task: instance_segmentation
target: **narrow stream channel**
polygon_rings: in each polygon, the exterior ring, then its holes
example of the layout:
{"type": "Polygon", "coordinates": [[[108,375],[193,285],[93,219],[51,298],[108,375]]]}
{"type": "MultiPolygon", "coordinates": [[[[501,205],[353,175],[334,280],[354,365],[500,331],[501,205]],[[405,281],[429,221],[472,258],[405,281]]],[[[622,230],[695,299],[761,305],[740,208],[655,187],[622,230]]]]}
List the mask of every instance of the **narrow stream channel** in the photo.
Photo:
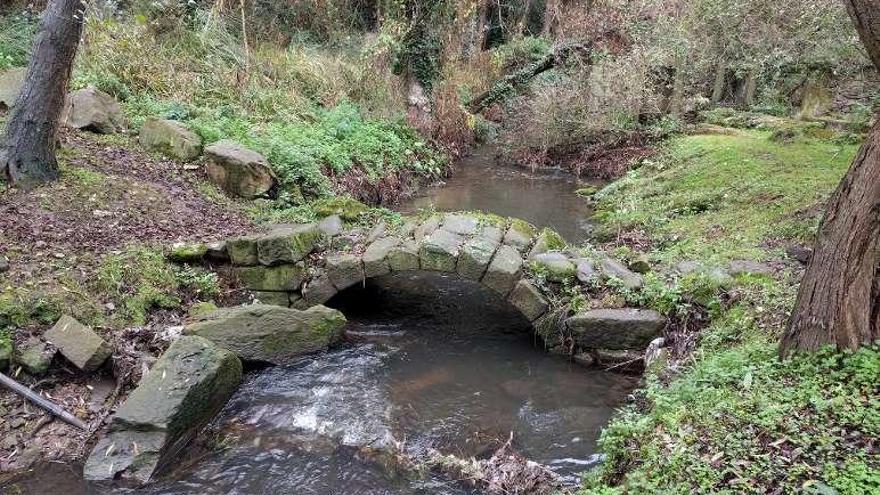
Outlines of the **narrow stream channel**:
{"type": "MultiPolygon", "coordinates": [[[[394,459],[406,458],[417,464],[432,449],[466,458],[487,456],[510,437],[517,452],[554,470],[573,486],[581,473],[600,462],[596,443],[599,432],[637,383],[634,377],[585,368],[543,351],[526,321],[505,301],[479,285],[447,275],[418,273],[382,277],[339,294],[327,304],[343,311],[349,319],[346,342],[331,351],[290,364],[251,372],[221,414],[184,455],[177,469],[158,482],[142,489],[88,486],[81,478],[79,467],[53,465],[15,483],[21,494],[63,493],[69,495],[93,493],[177,495],[192,494],[414,495],[418,494],[459,495],[482,493],[471,487],[438,475],[417,476],[394,459]]],[[[525,218],[540,226],[550,225],[571,240],[583,239],[588,230],[589,207],[573,193],[577,183],[560,174],[535,176],[519,170],[497,168],[474,157],[459,165],[455,177],[442,187],[431,190],[404,208],[433,206],[440,210],[478,209],[525,218]]]]}

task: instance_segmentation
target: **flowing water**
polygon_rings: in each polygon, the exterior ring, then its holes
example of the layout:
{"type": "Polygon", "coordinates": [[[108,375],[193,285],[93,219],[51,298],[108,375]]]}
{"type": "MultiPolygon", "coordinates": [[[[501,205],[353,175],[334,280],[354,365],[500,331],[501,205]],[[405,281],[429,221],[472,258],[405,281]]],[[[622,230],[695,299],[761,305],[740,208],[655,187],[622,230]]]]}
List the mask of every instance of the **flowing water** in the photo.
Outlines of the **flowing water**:
{"type": "MultiPolygon", "coordinates": [[[[579,474],[600,462],[596,446],[598,433],[635,385],[634,378],[581,367],[561,357],[545,353],[530,331],[528,323],[503,300],[477,284],[438,274],[397,274],[369,281],[365,287],[346,290],[328,303],[347,314],[346,342],[330,351],[286,365],[252,371],[214,423],[184,455],[177,468],[157,483],[137,490],[90,486],[81,480],[79,466],[44,465],[6,487],[15,493],[76,495],[82,493],[194,494],[415,495],[419,494],[460,495],[481,493],[476,489],[437,474],[415,475],[411,467],[398,462],[402,457],[416,463],[434,449],[463,457],[486,457],[509,438],[518,452],[550,467],[574,485],[579,474]]],[[[534,187],[518,172],[461,167],[457,170],[478,184],[469,190],[451,183],[427,196],[440,209],[480,209],[527,218],[539,225],[550,225],[572,238],[583,236],[583,207],[572,200],[573,181],[544,179],[534,187]]]]}
{"type": "Polygon", "coordinates": [[[601,185],[598,181],[584,182],[560,169],[544,169],[532,172],[522,167],[502,165],[496,162],[494,148],[486,146],[478,149],[471,155],[457,163],[453,174],[447,181],[438,186],[425,189],[422,193],[402,204],[398,209],[405,213],[411,213],[423,208],[435,208],[440,211],[460,211],[477,210],[524,219],[540,227],[550,227],[572,243],[588,238],[592,225],[590,218],[593,212],[589,202],[575,194],[576,189],[589,185],[601,185]]]}

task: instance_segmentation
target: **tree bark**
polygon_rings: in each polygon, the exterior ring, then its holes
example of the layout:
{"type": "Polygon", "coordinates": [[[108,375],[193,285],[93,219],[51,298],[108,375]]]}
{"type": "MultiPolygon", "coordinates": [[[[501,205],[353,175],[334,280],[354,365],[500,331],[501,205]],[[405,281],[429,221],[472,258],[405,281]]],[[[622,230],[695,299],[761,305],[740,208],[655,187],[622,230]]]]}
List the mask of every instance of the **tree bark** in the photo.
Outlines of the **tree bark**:
{"type": "Polygon", "coordinates": [[[720,103],[724,96],[724,90],[726,86],[726,77],[727,67],[723,62],[719,62],[716,68],[715,80],[713,86],[713,90],[711,98],[711,101],[714,106],[720,103]]]}
{"type": "Polygon", "coordinates": [[[840,349],[853,349],[876,340],[880,337],[880,271],[878,255],[880,244],[880,146],[880,124],[876,124],[850,169],[829,202],[812,258],[800,287],[798,297],[787,331],[782,340],[781,351],[784,356],[794,350],[812,351],[826,345],[833,345],[840,349]]]}
{"type": "MultiPolygon", "coordinates": [[[[811,351],[826,345],[833,345],[840,349],[853,349],[880,339],[880,121],[873,128],[850,169],[829,202],[819,233],[816,247],[800,287],[798,297],[786,332],[782,340],[780,350],[783,356],[795,351],[811,351]]],[[[846,5],[871,60],[880,70],[880,0],[846,0],[846,5]]]]}
{"type": "Polygon", "coordinates": [[[82,32],[85,7],[81,0],[51,0],[44,13],[23,87],[8,124],[5,148],[0,159],[0,163],[10,184],[26,190],[57,178],[59,174],[55,152],[58,126],[63,109],[72,67],[82,32]]]}

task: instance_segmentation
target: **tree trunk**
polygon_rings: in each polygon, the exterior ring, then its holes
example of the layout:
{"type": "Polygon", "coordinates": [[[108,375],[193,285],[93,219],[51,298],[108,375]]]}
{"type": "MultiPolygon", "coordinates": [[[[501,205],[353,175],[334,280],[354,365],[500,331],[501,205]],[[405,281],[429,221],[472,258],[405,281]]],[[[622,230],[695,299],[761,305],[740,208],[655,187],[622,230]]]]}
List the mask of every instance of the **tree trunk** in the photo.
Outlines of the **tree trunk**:
{"type": "MultiPolygon", "coordinates": [[[[782,356],[800,350],[812,351],[826,345],[833,345],[840,349],[853,349],[880,339],[880,179],[880,121],[874,126],[851,167],[830,200],[820,228],[816,247],[800,287],[794,310],[780,348],[782,356]]],[[[880,70],[880,0],[846,0],[846,5],[871,60],[880,70]]]]}
{"type": "Polygon", "coordinates": [[[27,190],[57,178],[59,174],[55,151],[58,126],[63,109],[73,63],[82,32],[85,7],[81,0],[51,0],[44,13],[23,87],[8,124],[6,144],[0,163],[10,184],[27,190]]]}
{"type": "Polygon", "coordinates": [[[713,90],[711,98],[711,101],[714,106],[720,103],[724,96],[724,92],[726,85],[726,75],[727,69],[726,64],[720,62],[716,68],[715,80],[713,86],[713,90]]]}
{"type": "Polygon", "coordinates": [[[797,302],[781,347],[782,353],[786,354],[793,350],[815,350],[825,345],[833,345],[840,349],[853,349],[876,340],[880,334],[880,290],[878,248],[880,244],[880,146],[880,124],[876,124],[850,169],[831,199],[819,231],[819,238],[799,291],[797,302]]]}
{"type": "Polygon", "coordinates": [[[552,36],[556,34],[559,22],[558,19],[560,4],[561,0],[546,0],[542,32],[542,36],[552,36]]]}
{"type": "Polygon", "coordinates": [[[532,8],[532,0],[525,0],[522,14],[516,28],[516,34],[520,36],[525,36],[528,29],[529,25],[530,16],[532,8]]]}

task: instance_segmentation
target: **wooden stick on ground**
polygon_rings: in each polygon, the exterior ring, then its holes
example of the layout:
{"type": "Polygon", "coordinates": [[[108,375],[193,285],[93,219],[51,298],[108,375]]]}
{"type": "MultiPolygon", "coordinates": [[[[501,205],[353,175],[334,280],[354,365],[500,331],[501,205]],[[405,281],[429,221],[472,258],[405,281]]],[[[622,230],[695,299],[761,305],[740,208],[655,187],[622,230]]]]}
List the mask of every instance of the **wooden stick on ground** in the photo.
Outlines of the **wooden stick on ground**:
{"type": "Polygon", "coordinates": [[[56,416],[67,423],[72,425],[82,430],[88,430],[87,426],[80,420],[56,404],[43,397],[29,388],[0,372],[0,382],[13,391],[56,416]]]}

